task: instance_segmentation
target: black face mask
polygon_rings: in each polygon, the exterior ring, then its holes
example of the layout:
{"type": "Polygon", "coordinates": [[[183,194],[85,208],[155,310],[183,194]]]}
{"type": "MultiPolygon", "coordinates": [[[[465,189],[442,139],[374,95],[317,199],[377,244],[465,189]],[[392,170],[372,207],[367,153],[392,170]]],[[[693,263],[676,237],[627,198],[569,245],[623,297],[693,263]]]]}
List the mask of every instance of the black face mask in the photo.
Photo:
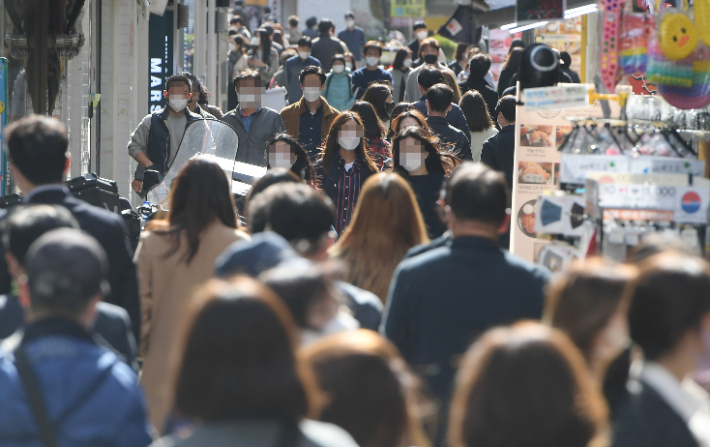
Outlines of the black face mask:
{"type": "Polygon", "coordinates": [[[385,104],[385,110],[388,117],[392,115],[393,110],[395,106],[394,102],[390,102],[385,104]]]}
{"type": "Polygon", "coordinates": [[[424,55],[423,58],[426,64],[433,65],[437,64],[438,62],[438,56],[435,54],[426,54],[428,55],[424,55]]]}

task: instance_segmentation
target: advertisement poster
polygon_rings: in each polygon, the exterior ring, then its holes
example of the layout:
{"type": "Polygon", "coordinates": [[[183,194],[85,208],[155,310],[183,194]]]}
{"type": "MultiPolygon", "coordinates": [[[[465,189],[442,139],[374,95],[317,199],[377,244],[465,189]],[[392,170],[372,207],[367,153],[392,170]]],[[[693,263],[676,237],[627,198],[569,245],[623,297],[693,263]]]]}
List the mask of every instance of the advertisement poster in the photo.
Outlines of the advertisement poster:
{"type": "MultiPolygon", "coordinates": [[[[7,124],[9,111],[8,96],[8,59],[4,58],[0,58],[0,147],[4,148],[5,129],[7,124]]],[[[11,188],[9,172],[9,164],[4,150],[0,150],[0,196],[4,196],[11,193],[11,188]]]]}
{"type": "Polygon", "coordinates": [[[492,59],[492,64],[490,70],[490,72],[497,86],[497,83],[507,57],[508,51],[513,39],[518,38],[522,38],[522,33],[517,33],[512,35],[506,30],[501,30],[498,29],[489,31],[489,42],[490,50],[489,54],[492,59]]]}
{"type": "Polygon", "coordinates": [[[166,79],[172,75],[174,70],[173,66],[173,11],[167,11],[162,17],[151,13],[149,24],[149,93],[150,91],[148,109],[150,113],[165,107],[166,101],[162,93],[166,88],[166,79]]]}
{"type": "Polygon", "coordinates": [[[582,54],[584,50],[582,43],[582,17],[578,17],[557,22],[551,22],[546,25],[536,29],[536,42],[545,44],[560,51],[565,51],[569,53],[572,60],[571,69],[576,72],[582,77],[582,54]]]}

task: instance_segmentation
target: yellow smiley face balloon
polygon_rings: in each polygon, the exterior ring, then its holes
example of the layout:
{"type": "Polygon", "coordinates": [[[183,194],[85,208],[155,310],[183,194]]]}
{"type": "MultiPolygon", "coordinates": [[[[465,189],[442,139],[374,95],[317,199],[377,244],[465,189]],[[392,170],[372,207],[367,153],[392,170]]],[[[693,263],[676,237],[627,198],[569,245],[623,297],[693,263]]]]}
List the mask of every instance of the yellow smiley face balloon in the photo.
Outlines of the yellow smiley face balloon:
{"type": "Polygon", "coordinates": [[[684,14],[677,13],[666,15],[662,20],[659,27],[658,40],[660,48],[664,55],[671,60],[679,60],[690,56],[698,45],[699,35],[692,21],[684,14]]]}

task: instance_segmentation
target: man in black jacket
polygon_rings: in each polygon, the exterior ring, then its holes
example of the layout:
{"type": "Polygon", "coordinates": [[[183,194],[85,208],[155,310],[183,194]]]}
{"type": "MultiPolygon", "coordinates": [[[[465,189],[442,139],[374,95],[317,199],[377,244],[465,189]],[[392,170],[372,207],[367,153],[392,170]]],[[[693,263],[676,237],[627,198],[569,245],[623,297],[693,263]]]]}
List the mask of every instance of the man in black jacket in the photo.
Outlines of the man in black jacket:
{"type": "Polygon", "coordinates": [[[474,90],[479,92],[482,96],[487,105],[489,114],[493,117],[498,100],[498,92],[490,86],[485,79],[485,77],[489,71],[491,64],[491,60],[487,55],[481,54],[476,54],[471,60],[469,66],[470,74],[467,80],[459,85],[462,95],[469,91],[474,90]]]}
{"type": "MultiPolygon", "coordinates": [[[[464,163],[455,170],[446,186],[447,222],[453,238],[452,243],[402,261],[396,270],[391,284],[381,332],[396,345],[406,361],[416,370],[420,372],[441,404],[442,411],[448,407],[455,373],[461,356],[478,335],[491,327],[528,318],[537,319],[541,317],[544,296],[543,291],[550,272],[520,259],[499,247],[497,238],[508,229],[510,221],[507,206],[509,191],[501,175],[480,164],[464,163]]],[[[444,429],[448,426],[443,416],[438,425],[444,429]]]]}
{"type": "Polygon", "coordinates": [[[515,125],[516,101],[513,96],[505,96],[499,100],[495,110],[495,116],[501,129],[499,133],[488,139],[483,145],[482,150],[481,161],[492,168],[504,173],[508,187],[512,188],[514,165],[515,125]]]}
{"type": "MultiPolygon", "coordinates": [[[[25,203],[34,204],[60,205],[68,209],[79,224],[80,228],[96,238],[107,254],[110,268],[109,277],[111,292],[104,301],[123,307],[128,313],[131,319],[134,335],[138,341],[140,334],[140,305],[135,267],[124,221],[118,215],[74,198],[64,186],[64,181],[71,162],[68,157],[68,139],[65,126],[58,120],[32,115],[17,122],[7,129],[6,138],[13,179],[23,194],[25,203]]],[[[4,249],[0,248],[0,293],[9,293],[11,289],[11,281],[4,255],[4,249]]],[[[4,211],[0,216],[0,220],[4,220],[8,214],[4,211]]]]}
{"type": "Polygon", "coordinates": [[[459,157],[466,161],[472,161],[472,157],[469,140],[462,131],[450,125],[445,118],[447,114],[452,108],[453,94],[453,90],[445,84],[436,84],[427,91],[426,103],[429,113],[427,119],[430,129],[440,138],[443,143],[455,145],[455,150],[459,157]]]}

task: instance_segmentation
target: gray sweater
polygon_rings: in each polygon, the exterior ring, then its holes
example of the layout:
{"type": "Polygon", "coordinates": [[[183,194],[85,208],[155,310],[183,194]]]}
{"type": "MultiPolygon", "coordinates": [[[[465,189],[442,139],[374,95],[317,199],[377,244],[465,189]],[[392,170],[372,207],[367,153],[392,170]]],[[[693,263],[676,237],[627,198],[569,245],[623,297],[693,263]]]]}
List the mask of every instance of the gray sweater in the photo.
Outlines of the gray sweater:
{"type": "Polygon", "coordinates": [[[268,158],[267,153],[267,149],[268,142],[272,139],[275,134],[285,131],[285,127],[280,114],[274,110],[267,107],[261,107],[252,117],[248,134],[245,129],[239,109],[234,109],[223,116],[222,121],[233,127],[237,134],[239,139],[236,161],[242,162],[260,166],[266,166],[268,158]]]}

